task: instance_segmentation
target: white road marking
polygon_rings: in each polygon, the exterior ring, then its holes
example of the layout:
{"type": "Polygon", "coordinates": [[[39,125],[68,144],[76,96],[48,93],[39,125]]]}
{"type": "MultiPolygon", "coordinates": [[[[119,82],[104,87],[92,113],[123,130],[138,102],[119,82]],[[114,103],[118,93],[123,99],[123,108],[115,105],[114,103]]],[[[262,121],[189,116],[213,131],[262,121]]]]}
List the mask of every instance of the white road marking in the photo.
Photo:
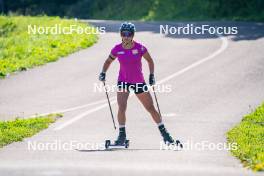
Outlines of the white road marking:
{"type": "Polygon", "coordinates": [[[162,117],[169,117],[176,116],[176,114],[174,113],[168,113],[166,114],[161,114],[162,117]]]}
{"type": "MultiPolygon", "coordinates": [[[[225,37],[218,35],[218,36],[222,41],[221,47],[213,53],[210,55],[188,66],[183,69],[176,72],[164,78],[157,82],[157,84],[160,84],[170,80],[196,67],[197,67],[203,63],[207,62],[207,61],[211,60],[224,51],[228,46],[228,41],[225,37]]],[[[54,128],[55,132],[57,130],[60,130],[68,126],[73,123],[89,114],[90,114],[104,108],[108,106],[108,102],[104,104],[89,110],[81,114],[76,116],[62,124],[54,128]]],[[[111,104],[114,104],[118,101],[114,100],[114,102],[112,99],[111,104]]],[[[135,94],[130,94],[130,96],[134,95],[135,94]]]]}
{"type": "MultiPolygon", "coordinates": [[[[104,108],[110,105],[107,104],[109,103],[105,103],[105,104],[98,106],[97,107],[87,111],[78,115],[73,118],[72,118],[59,126],[55,128],[54,129],[54,130],[58,130],[62,129],[67,126],[82,118],[87,115],[99,110],[104,108]]],[[[115,104],[117,101],[118,100],[115,100],[111,101],[111,104],[115,104]]]]}
{"type": "Polygon", "coordinates": [[[192,64],[177,72],[176,72],[173,74],[169,76],[168,76],[161,80],[156,83],[159,84],[160,84],[165,82],[186,72],[202,64],[203,63],[208,61],[212,59],[218,55],[226,49],[228,45],[228,43],[227,39],[221,36],[217,36],[222,40],[222,44],[220,48],[216,51],[210,55],[192,64]]]}
{"type": "MultiPolygon", "coordinates": [[[[70,108],[63,109],[47,113],[36,114],[29,117],[31,118],[40,116],[44,116],[49,114],[62,113],[73,111],[80,109],[85,108],[89,106],[100,104],[108,101],[106,99],[102,99],[104,100],[101,100],[90,103],[78,106],[70,108]]],[[[110,101],[116,99],[116,96],[112,96],[114,97],[109,98],[110,101]]]]}

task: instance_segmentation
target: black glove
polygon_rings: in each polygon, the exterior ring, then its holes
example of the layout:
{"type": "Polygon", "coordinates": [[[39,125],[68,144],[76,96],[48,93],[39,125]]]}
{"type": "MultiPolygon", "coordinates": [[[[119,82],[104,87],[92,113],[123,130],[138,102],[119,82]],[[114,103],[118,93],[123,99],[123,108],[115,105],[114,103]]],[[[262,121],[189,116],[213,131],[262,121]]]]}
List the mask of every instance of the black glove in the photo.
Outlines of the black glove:
{"type": "Polygon", "coordinates": [[[149,83],[151,86],[155,84],[155,79],[154,74],[150,74],[149,77],[149,83]]]}
{"type": "Polygon", "coordinates": [[[106,73],[105,72],[101,72],[99,76],[99,80],[101,81],[105,81],[106,73]]]}

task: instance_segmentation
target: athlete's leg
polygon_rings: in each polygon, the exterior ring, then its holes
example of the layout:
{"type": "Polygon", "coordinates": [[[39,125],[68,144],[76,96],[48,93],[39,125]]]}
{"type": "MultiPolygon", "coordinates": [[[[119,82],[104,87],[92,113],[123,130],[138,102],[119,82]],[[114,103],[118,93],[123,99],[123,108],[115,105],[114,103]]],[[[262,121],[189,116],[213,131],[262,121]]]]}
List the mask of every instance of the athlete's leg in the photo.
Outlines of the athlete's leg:
{"type": "Polygon", "coordinates": [[[118,91],[117,93],[118,111],[118,116],[119,130],[119,134],[117,140],[115,142],[116,145],[121,145],[125,142],[126,138],[126,129],[125,131],[126,115],[127,101],[129,94],[129,92],[127,90],[123,89],[122,91],[118,91]]]}
{"type": "Polygon", "coordinates": [[[119,125],[125,125],[126,121],[126,114],[127,102],[129,94],[129,92],[125,90],[121,90],[123,91],[118,91],[117,94],[118,110],[118,121],[119,125]]]}
{"type": "Polygon", "coordinates": [[[161,118],[159,114],[155,108],[153,102],[152,98],[149,92],[141,92],[143,93],[136,94],[136,95],[145,108],[151,115],[153,119],[157,124],[161,123],[161,118]]]}
{"type": "MultiPolygon", "coordinates": [[[[161,134],[165,143],[174,143],[174,141],[173,139],[168,132],[165,127],[160,116],[160,115],[155,108],[153,104],[153,101],[151,96],[149,92],[142,92],[144,93],[140,93],[136,94],[136,95],[141,102],[149,113],[150,113],[153,119],[157,124],[161,134]]],[[[178,143],[177,140],[176,142],[178,143]]]]}

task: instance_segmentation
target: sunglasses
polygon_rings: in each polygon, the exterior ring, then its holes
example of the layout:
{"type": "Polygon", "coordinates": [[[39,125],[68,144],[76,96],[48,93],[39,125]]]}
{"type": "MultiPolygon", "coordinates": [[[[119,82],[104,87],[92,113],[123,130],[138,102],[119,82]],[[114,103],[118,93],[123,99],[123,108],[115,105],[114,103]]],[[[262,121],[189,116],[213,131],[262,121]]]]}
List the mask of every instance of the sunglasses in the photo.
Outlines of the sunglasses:
{"type": "Polygon", "coordinates": [[[132,32],[128,31],[122,31],[121,34],[122,37],[130,37],[134,35],[132,32]]]}

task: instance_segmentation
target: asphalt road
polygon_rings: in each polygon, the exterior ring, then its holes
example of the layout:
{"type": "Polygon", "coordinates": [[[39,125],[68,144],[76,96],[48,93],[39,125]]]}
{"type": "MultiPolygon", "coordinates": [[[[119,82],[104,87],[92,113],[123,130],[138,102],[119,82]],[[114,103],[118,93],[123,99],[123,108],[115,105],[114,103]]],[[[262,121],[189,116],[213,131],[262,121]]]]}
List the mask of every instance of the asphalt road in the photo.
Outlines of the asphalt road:
{"type": "MultiPolygon", "coordinates": [[[[205,35],[160,35],[159,30],[160,23],[136,23],[137,31],[135,39],[145,45],[154,59],[156,67],[155,72],[158,83],[162,86],[170,86],[171,92],[158,92],[157,94],[164,122],[173,136],[181,140],[185,145],[184,150],[160,150],[160,135],[156,126],[135,96],[131,96],[128,103],[127,116],[127,134],[130,141],[130,148],[105,151],[103,145],[105,139],[114,139],[118,132],[113,130],[110,114],[104,92],[95,92],[94,87],[103,63],[114,44],[120,42],[120,38],[117,32],[119,23],[115,21],[100,21],[90,20],[93,25],[106,27],[106,34],[101,35],[98,43],[87,49],[78,52],[52,63],[10,76],[0,82],[0,119],[3,120],[26,117],[36,114],[55,112],[64,112],[64,116],[45,130],[21,142],[13,143],[0,149],[0,175],[124,175],[176,175],[260,175],[243,168],[239,160],[233,157],[229,151],[205,148],[201,149],[190,145],[209,144],[213,146],[226,143],[226,132],[241,120],[242,116],[248,113],[264,100],[264,38],[264,23],[250,23],[212,22],[207,24],[221,26],[238,26],[239,34],[225,36],[205,35]],[[34,151],[34,145],[40,147],[34,151]],[[65,149],[59,148],[64,144],[65,149]],[[69,148],[71,142],[73,147],[69,148]]],[[[107,85],[115,85],[119,66],[115,61],[107,73],[107,85]]],[[[117,111],[115,93],[110,93],[115,117],[117,111]]],[[[186,25],[186,23],[162,22],[174,26],[186,25]]],[[[144,61],[144,74],[148,76],[148,68],[144,61]]],[[[195,23],[199,25],[204,23],[195,23]]]]}

